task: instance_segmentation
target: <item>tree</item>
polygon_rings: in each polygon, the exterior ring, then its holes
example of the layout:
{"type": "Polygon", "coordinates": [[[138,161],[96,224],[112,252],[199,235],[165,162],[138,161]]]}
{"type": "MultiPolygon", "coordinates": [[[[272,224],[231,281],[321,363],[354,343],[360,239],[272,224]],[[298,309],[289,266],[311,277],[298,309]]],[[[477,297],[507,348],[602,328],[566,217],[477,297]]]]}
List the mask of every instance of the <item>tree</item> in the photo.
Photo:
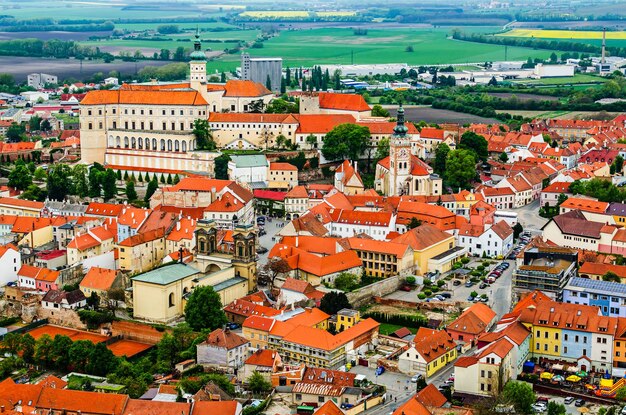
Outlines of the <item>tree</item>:
{"type": "Polygon", "coordinates": [[[335,278],[334,283],[335,288],[344,291],[349,292],[353,290],[358,287],[358,278],[356,275],[346,272],[342,272],[335,278]]]}
{"type": "Polygon", "coordinates": [[[284,77],[281,77],[281,81],[280,90],[281,94],[284,94],[286,91],[286,85],[287,87],[286,81],[284,77]]]}
{"type": "Polygon", "coordinates": [[[523,229],[522,225],[518,222],[513,226],[514,235],[514,239],[517,239],[519,236],[523,231],[523,229]]]}
{"type": "Polygon", "coordinates": [[[291,268],[287,262],[283,259],[279,257],[270,258],[270,259],[262,268],[263,272],[268,276],[270,288],[274,288],[274,283],[277,277],[279,276],[288,274],[291,270],[291,268]]]}
{"type": "Polygon", "coordinates": [[[311,148],[315,148],[315,147],[317,144],[317,138],[314,134],[310,134],[305,138],[306,142],[310,147],[311,148]]]}
{"type": "Polygon", "coordinates": [[[504,387],[502,393],[502,398],[514,406],[517,413],[529,414],[532,413],[532,406],[536,400],[536,396],[529,384],[523,382],[509,381],[504,387]]]}
{"type": "Polygon", "coordinates": [[[73,193],[81,197],[87,197],[89,190],[87,179],[87,167],[82,164],[76,164],[72,170],[73,193]]]}
{"type": "Polygon", "coordinates": [[[620,155],[617,155],[614,160],[613,164],[615,167],[615,172],[619,174],[621,174],[623,169],[624,162],[624,158],[620,155]]]}
{"type": "Polygon", "coordinates": [[[616,395],[616,399],[617,399],[621,401],[626,401],[626,387],[622,387],[617,391],[616,395]]]}
{"type": "Polygon", "coordinates": [[[381,160],[389,156],[390,148],[390,141],[388,137],[384,137],[378,142],[376,152],[376,158],[377,160],[381,160]]]}
{"type": "Polygon", "coordinates": [[[104,195],[105,200],[113,198],[117,194],[116,181],[116,176],[114,170],[110,169],[106,169],[105,173],[103,175],[102,188],[104,195]]]}
{"type": "Polygon", "coordinates": [[[194,124],[193,133],[196,138],[197,148],[201,150],[207,150],[212,151],[217,148],[215,141],[213,139],[211,131],[209,125],[208,120],[204,119],[195,119],[194,124]]]}
{"type": "Polygon", "coordinates": [[[95,292],[92,292],[89,297],[87,297],[86,301],[88,306],[94,310],[98,308],[100,301],[99,295],[95,292]]]}
{"type": "Polygon", "coordinates": [[[272,86],[271,81],[269,74],[268,73],[266,80],[265,85],[267,89],[271,91],[272,90],[272,86]]]}
{"type": "Polygon", "coordinates": [[[47,119],[45,119],[41,121],[40,126],[40,130],[43,131],[50,131],[52,128],[50,121],[47,119]]]}
{"type": "Polygon", "coordinates": [[[48,198],[52,200],[63,201],[70,192],[71,188],[71,180],[70,182],[71,171],[67,164],[54,164],[49,168],[48,173],[47,185],[46,189],[48,198]]]}
{"type": "Polygon", "coordinates": [[[166,182],[169,185],[173,184],[172,183],[172,177],[170,172],[167,177],[166,182]]]}
{"type": "Polygon", "coordinates": [[[449,153],[446,162],[445,177],[446,181],[453,189],[460,188],[466,189],[470,187],[473,180],[476,175],[476,162],[474,153],[468,150],[454,150],[449,153]]]}
{"type": "Polygon", "coordinates": [[[223,311],[219,294],[216,293],[211,286],[197,286],[192,292],[188,300],[184,311],[186,321],[190,327],[197,331],[205,329],[213,330],[220,327],[227,322],[226,316],[223,311]]]}
{"type": "Polygon", "coordinates": [[[602,276],[602,280],[605,281],[607,281],[621,283],[621,278],[615,273],[611,271],[608,271],[607,273],[602,276]]]}
{"type": "Polygon", "coordinates": [[[255,370],[252,375],[248,378],[247,382],[248,384],[248,388],[254,393],[261,393],[268,392],[272,387],[271,383],[266,380],[259,372],[255,370]]]}
{"type": "Polygon", "coordinates": [[[379,104],[375,104],[372,108],[371,115],[377,117],[384,117],[386,118],[390,116],[389,112],[380,105],[379,104]]]}
{"type": "Polygon", "coordinates": [[[32,177],[30,171],[22,160],[18,160],[15,165],[14,169],[9,173],[8,180],[8,186],[12,187],[19,190],[24,190],[29,187],[32,183],[32,177]]]}
{"type": "Polygon", "coordinates": [[[24,127],[20,124],[14,122],[10,125],[5,134],[6,138],[7,138],[8,142],[18,142],[22,140],[22,137],[25,132],[25,131],[24,127]]]}
{"type": "Polygon", "coordinates": [[[568,196],[562,193],[558,195],[558,197],[556,206],[558,207],[568,199],[568,196]]]}
{"type": "Polygon", "coordinates": [[[499,160],[504,163],[507,163],[508,161],[508,155],[504,152],[502,152],[499,157],[499,160]]]}
{"type": "Polygon", "coordinates": [[[144,202],[148,203],[153,194],[155,193],[158,187],[158,183],[156,179],[156,176],[154,176],[147,186],[146,193],[144,197],[144,202]]]}
{"type": "Polygon", "coordinates": [[[488,85],[489,86],[498,86],[498,82],[496,78],[494,77],[496,76],[491,76],[493,77],[489,80],[488,85]]]}
{"type": "Polygon", "coordinates": [[[32,116],[28,122],[29,128],[31,132],[38,131],[40,130],[40,125],[42,121],[41,117],[34,115],[36,116],[32,116]]]}
{"type": "Polygon", "coordinates": [[[320,302],[320,309],[326,313],[330,315],[334,315],[339,311],[343,309],[352,307],[345,293],[344,292],[330,291],[323,296],[320,302]]]}
{"type": "Polygon", "coordinates": [[[427,385],[426,380],[424,376],[420,376],[417,380],[416,385],[416,392],[418,392],[424,389],[427,385]]]}
{"type": "Polygon", "coordinates": [[[69,350],[72,344],[72,340],[68,336],[62,335],[57,334],[54,338],[52,342],[51,349],[50,360],[54,362],[54,365],[58,370],[65,371],[70,362],[69,357],[69,350]]]}
{"type": "Polygon", "coordinates": [[[35,350],[35,346],[36,344],[35,340],[31,335],[27,333],[22,336],[21,343],[22,358],[27,362],[33,362],[35,350]]]}
{"type": "Polygon", "coordinates": [[[103,341],[93,346],[89,359],[89,363],[86,368],[87,372],[93,375],[100,376],[104,376],[111,372],[117,365],[117,359],[103,341]]]}
{"type": "Polygon", "coordinates": [[[461,137],[459,144],[458,149],[464,149],[469,150],[475,153],[478,160],[486,161],[488,157],[488,144],[486,139],[481,135],[479,135],[471,131],[466,131],[461,137]]]}
{"type": "Polygon", "coordinates": [[[550,62],[553,63],[557,63],[558,59],[558,57],[556,53],[554,52],[552,52],[550,56],[550,62]]]}
{"type": "Polygon", "coordinates": [[[183,47],[181,46],[179,46],[175,51],[173,56],[173,60],[178,61],[184,61],[185,59],[185,51],[183,47]]]}
{"type": "Polygon", "coordinates": [[[410,230],[418,227],[421,226],[422,222],[422,221],[413,216],[414,217],[411,217],[410,221],[407,225],[407,228],[410,230]]]}
{"type": "Polygon", "coordinates": [[[446,161],[450,150],[449,146],[445,143],[441,143],[436,146],[435,152],[435,157],[433,167],[434,172],[442,176],[444,174],[446,166],[446,161]]]}
{"type": "Polygon", "coordinates": [[[100,169],[95,166],[92,166],[89,171],[88,180],[89,189],[88,192],[88,196],[92,198],[99,197],[101,196],[102,190],[103,173],[100,169]]]}
{"type": "Polygon", "coordinates": [[[322,154],[328,160],[339,160],[343,159],[358,160],[368,147],[370,139],[370,132],[369,128],[355,124],[345,123],[337,126],[327,133],[322,148],[322,154]]]}
{"type": "Polygon", "coordinates": [[[34,360],[40,364],[47,366],[49,365],[51,361],[52,343],[52,339],[49,335],[45,334],[37,340],[34,349],[34,360]]]}

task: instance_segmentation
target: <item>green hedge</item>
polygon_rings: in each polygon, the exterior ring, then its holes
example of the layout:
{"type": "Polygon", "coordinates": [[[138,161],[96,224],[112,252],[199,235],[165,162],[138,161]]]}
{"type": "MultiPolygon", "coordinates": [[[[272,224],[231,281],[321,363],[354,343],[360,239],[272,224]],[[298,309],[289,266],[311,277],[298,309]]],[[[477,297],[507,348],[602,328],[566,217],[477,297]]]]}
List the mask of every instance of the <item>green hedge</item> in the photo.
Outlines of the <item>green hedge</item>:
{"type": "Polygon", "coordinates": [[[402,315],[392,315],[379,312],[369,312],[364,314],[364,318],[372,318],[380,323],[385,323],[397,325],[412,328],[417,328],[426,326],[428,322],[428,319],[424,317],[415,315],[416,316],[402,315]]]}

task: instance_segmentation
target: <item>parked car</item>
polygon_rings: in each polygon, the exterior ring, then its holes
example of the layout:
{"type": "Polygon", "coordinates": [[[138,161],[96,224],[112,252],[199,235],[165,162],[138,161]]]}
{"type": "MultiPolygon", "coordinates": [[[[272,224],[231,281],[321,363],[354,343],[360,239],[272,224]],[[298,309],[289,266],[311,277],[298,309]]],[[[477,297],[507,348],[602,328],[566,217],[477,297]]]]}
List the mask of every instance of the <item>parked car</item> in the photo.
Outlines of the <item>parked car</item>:
{"type": "Polygon", "coordinates": [[[234,330],[239,328],[239,325],[237,323],[231,322],[226,324],[226,327],[231,330],[234,330]]]}
{"type": "Polygon", "coordinates": [[[257,253],[259,254],[263,254],[268,252],[268,248],[261,246],[259,246],[256,250],[257,253]]]}
{"type": "Polygon", "coordinates": [[[489,301],[488,297],[481,297],[480,300],[481,302],[486,303],[489,301]]]}
{"type": "Polygon", "coordinates": [[[450,299],[452,296],[452,294],[448,292],[443,292],[438,295],[446,299],[450,299]]]}
{"type": "Polygon", "coordinates": [[[453,386],[454,384],[454,380],[449,380],[449,379],[445,381],[444,382],[442,386],[444,385],[448,385],[453,386]]]}
{"type": "Polygon", "coordinates": [[[488,285],[488,284],[484,282],[480,284],[479,287],[481,289],[483,289],[487,287],[488,285]]]}
{"type": "Polygon", "coordinates": [[[474,297],[470,295],[467,299],[467,301],[471,302],[474,301],[474,297]]]}
{"type": "Polygon", "coordinates": [[[445,301],[445,298],[443,296],[439,295],[436,295],[433,297],[440,301],[445,301]]]}
{"type": "Polygon", "coordinates": [[[580,407],[584,406],[586,402],[584,401],[586,400],[580,399],[576,399],[574,403],[574,404],[576,407],[580,407]]]}
{"type": "MultiPolygon", "coordinates": [[[[573,401],[574,403],[574,397],[569,396],[564,399],[564,403],[568,405],[572,403],[573,401]]],[[[624,414],[624,412],[622,409],[622,414],[624,414]]]]}
{"type": "Polygon", "coordinates": [[[623,408],[622,409],[620,413],[622,415],[626,415],[626,406],[623,408]]]}
{"type": "Polygon", "coordinates": [[[415,375],[411,378],[411,382],[416,383],[422,376],[421,374],[417,374],[415,375]]]}
{"type": "Polygon", "coordinates": [[[474,284],[475,283],[470,280],[469,280],[465,283],[465,287],[472,287],[474,284]]]}
{"type": "Polygon", "coordinates": [[[412,288],[410,285],[406,284],[405,284],[400,287],[400,290],[404,291],[409,292],[413,289],[412,288]]]}
{"type": "Polygon", "coordinates": [[[454,279],[453,282],[453,286],[458,286],[462,284],[462,281],[457,279],[454,279]]]}

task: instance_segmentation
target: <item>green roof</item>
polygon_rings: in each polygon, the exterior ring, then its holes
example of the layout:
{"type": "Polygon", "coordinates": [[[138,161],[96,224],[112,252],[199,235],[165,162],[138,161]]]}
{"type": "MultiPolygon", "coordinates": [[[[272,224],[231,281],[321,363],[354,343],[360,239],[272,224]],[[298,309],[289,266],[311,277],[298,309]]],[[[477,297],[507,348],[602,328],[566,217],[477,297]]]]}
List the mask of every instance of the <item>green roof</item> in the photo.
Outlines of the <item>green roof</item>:
{"type": "Polygon", "coordinates": [[[263,167],[265,167],[268,165],[268,161],[265,155],[260,154],[256,155],[230,155],[231,159],[235,164],[237,168],[263,167]]]}
{"type": "Polygon", "coordinates": [[[134,277],[133,280],[143,282],[161,285],[167,285],[195,274],[199,274],[199,271],[192,267],[184,264],[177,263],[175,264],[167,265],[147,272],[134,277]]]}
{"type": "Polygon", "coordinates": [[[242,277],[234,277],[232,278],[227,280],[219,283],[213,286],[213,290],[217,292],[241,283],[248,280],[242,277]]]}

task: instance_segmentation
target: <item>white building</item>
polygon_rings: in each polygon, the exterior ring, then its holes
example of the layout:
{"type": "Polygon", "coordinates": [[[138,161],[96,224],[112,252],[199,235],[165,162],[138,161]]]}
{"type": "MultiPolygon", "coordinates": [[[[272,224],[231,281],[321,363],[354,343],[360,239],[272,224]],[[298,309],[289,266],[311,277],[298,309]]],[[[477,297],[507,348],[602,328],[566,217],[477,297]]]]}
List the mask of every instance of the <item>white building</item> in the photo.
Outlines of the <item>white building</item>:
{"type": "Polygon", "coordinates": [[[16,282],[18,279],[18,271],[21,267],[21,255],[18,249],[10,243],[9,245],[0,246],[0,270],[3,270],[0,274],[0,286],[4,286],[10,282],[16,282]]]}
{"type": "Polygon", "coordinates": [[[49,94],[45,92],[33,91],[26,91],[19,94],[27,101],[31,103],[34,103],[39,101],[39,100],[43,101],[47,101],[49,98],[49,94]]]}
{"type": "Polygon", "coordinates": [[[235,181],[241,185],[248,188],[267,188],[269,163],[266,156],[261,154],[257,155],[234,155],[230,156],[231,159],[228,163],[228,171],[229,179],[235,181]]]}
{"type": "Polygon", "coordinates": [[[27,76],[27,85],[36,89],[42,89],[47,84],[58,84],[58,76],[42,73],[32,73],[27,76]]]}
{"type": "Polygon", "coordinates": [[[242,367],[249,354],[249,350],[250,342],[246,339],[227,329],[216,329],[208,335],[205,341],[197,345],[197,363],[204,366],[211,367],[226,367],[232,370],[242,367]]]}
{"type": "Polygon", "coordinates": [[[457,245],[467,248],[471,255],[482,257],[482,256],[493,257],[505,256],[511,249],[513,245],[513,230],[506,221],[502,220],[492,226],[488,226],[467,224],[462,226],[459,231],[457,245]]]}

